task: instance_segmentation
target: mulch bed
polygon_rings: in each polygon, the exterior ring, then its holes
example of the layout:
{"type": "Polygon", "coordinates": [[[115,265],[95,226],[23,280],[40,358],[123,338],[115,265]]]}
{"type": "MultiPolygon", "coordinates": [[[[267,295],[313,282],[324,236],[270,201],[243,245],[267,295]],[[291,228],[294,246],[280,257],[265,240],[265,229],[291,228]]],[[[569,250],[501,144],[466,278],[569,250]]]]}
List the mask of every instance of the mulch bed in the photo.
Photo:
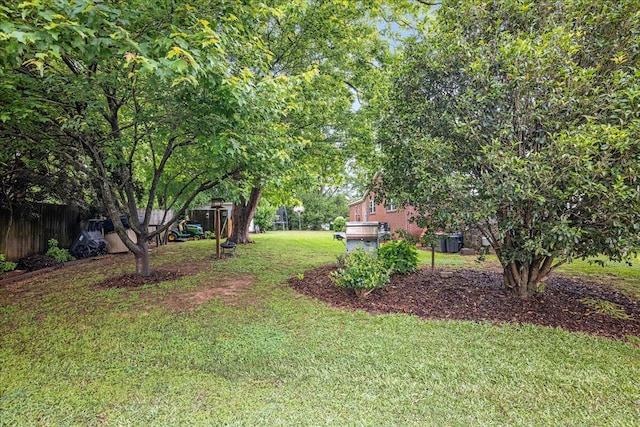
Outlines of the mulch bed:
{"type": "Polygon", "coordinates": [[[430,269],[424,269],[408,275],[394,275],[389,285],[375,291],[363,299],[357,298],[353,292],[333,285],[329,277],[330,272],[335,270],[335,265],[329,265],[305,272],[302,280],[294,276],[288,281],[296,291],[326,302],[336,307],[363,310],[373,313],[406,313],[429,319],[483,321],[507,323],[526,323],[561,328],[570,331],[587,333],[617,339],[624,339],[629,336],[640,337],[640,302],[624,294],[597,284],[555,274],[548,282],[545,291],[526,300],[508,294],[502,288],[502,277],[499,273],[466,269],[452,271],[449,278],[442,277],[438,269],[432,277],[430,269]],[[584,301],[588,299],[613,303],[626,314],[624,318],[600,313],[584,301]]]}
{"type": "Polygon", "coordinates": [[[134,288],[146,285],[175,280],[186,275],[185,272],[170,270],[153,269],[150,276],[141,276],[135,273],[130,273],[120,274],[116,276],[109,277],[95,285],[95,288],[99,289],[120,288],[134,288]]]}
{"type": "Polygon", "coordinates": [[[25,270],[30,272],[47,268],[59,266],[62,264],[51,257],[44,255],[39,254],[35,254],[18,260],[16,269],[21,270],[25,270]]]}

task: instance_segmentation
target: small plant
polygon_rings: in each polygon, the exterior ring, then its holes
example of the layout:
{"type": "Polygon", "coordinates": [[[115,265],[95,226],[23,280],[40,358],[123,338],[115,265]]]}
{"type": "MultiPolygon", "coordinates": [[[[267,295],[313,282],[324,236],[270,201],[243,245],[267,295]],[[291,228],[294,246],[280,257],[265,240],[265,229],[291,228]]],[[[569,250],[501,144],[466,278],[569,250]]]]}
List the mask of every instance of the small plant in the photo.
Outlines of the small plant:
{"type": "Polygon", "coordinates": [[[58,262],[61,263],[74,260],[76,259],[70,254],[69,250],[60,248],[58,246],[58,241],[55,239],[51,239],[47,242],[49,247],[46,253],[46,255],[52,258],[58,262]]]}
{"type": "Polygon", "coordinates": [[[357,248],[344,257],[344,265],[335,272],[331,273],[331,279],[336,285],[340,287],[353,289],[356,294],[359,298],[363,298],[376,289],[382,287],[389,282],[389,273],[385,267],[384,263],[373,254],[366,252],[361,248],[357,248]]]}
{"type": "Polygon", "coordinates": [[[333,231],[338,232],[344,232],[346,229],[346,219],[341,216],[337,216],[333,221],[333,231]]]}
{"type": "Polygon", "coordinates": [[[209,239],[214,239],[215,237],[215,233],[211,231],[207,230],[206,229],[205,234],[206,238],[209,239]]]}
{"type": "Polygon", "coordinates": [[[596,298],[584,298],[579,300],[585,305],[593,310],[597,313],[609,316],[616,319],[631,320],[632,316],[627,313],[624,308],[619,305],[609,301],[596,298]]]}
{"type": "Polygon", "coordinates": [[[298,280],[300,280],[300,281],[304,280],[304,274],[302,273],[298,273],[297,276],[298,280]]]}
{"type": "Polygon", "coordinates": [[[418,252],[415,246],[404,240],[394,241],[385,244],[380,247],[377,252],[379,258],[383,263],[386,269],[392,274],[397,273],[402,274],[406,274],[416,271],[418,264],[418,252]]]}
{"type": "Polygon", "coordinates": [[[540,281],[536,290],[539,293],[544,293],[547,287],[547,283],[543,281],[541,283],[540,281]]]}
{"type": "Polygon", "coordinates": [[[398,229],[394,231],[398,236],[401,239],[412,245],[416,245],[419,241],[418,237],[402,229],[398,229]]]}
{"type": "Polygon", "coordinates": [[[7,261],[6,260],[4,253],[0,253],[0,272],[6,272],[14,270],[16,268],[17,264],[13,262],[7,261]]]}

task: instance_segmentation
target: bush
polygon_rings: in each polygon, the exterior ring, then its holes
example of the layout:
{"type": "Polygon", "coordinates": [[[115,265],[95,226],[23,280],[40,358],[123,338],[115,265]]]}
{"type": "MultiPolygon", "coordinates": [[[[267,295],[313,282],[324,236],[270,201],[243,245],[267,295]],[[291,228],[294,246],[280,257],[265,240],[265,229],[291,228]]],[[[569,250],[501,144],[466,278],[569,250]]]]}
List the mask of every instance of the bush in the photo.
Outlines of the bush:
{"type": "Polygon", "coordinates": [[[415,245],[411,244],[405,240],[400,240],[387,243],[378,248],[378,257],[383,263],[386,269],[392,274],[397,273],[402,274],[406,274],[416,271],[418,264],[418,252],[415,245]]]}
{"type": "Polygon", "coordinates": [[[254,224],[260,232],[264,232],[267,230],[272,228],[274,223],[278,218],[277,213],[277,208],[264,199],[261,199],[259,204],[254,215],[254,224]]]}
{"type": "Polygon", "coordinates": [[[359,298],[364,298],[375,289],[383,287],[389,280],[389,273],[386,269],[383,262],[376,257],[375,254],[369,253],[360,248],[356,248],[342,259],[342,267],[335,272],[331,273],[331,279],[338,287],[353,289],[356,294],[359,298]]]}
{"type": "Polygon", "coordinates": [[[49,249],[47,250],[46,255],[52,258],[58,262],[61,263],[69,261],[75,260],[75,256],[74,258],[67,249],[62,249],[58,247],[58,241],[55,239],[50,239],[48,242],[49,249]]]}
{"type": "Polygon", "coordinates": [[[399,229],[394,232],[399,236],[400,240],[401,239],[412,245],[417,245],[419,238],[403,229],[399,229]]]}
{"type": "Polygon", "coordinates": [[[338,232],[342,232],[346,231],[346,219],[341,216],[337,216],[333,221],[333,231],[338,232]]]}
{"type": "Polygon", "coordinates": [[[17,264],[13,262],[6,261],[5,255],[2,253],[0,253],[0,272],[6,272],[14,270],[16,268],[17,264]]]}

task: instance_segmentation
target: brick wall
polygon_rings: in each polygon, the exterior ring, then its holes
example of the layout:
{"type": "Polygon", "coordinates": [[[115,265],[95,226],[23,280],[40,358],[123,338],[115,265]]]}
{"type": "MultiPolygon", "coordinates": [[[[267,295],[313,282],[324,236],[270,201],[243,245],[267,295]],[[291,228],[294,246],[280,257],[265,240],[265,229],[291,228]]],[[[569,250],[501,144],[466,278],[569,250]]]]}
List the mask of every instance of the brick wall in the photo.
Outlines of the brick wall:
{"type": "MultiPolygon", "coordinates": [[[[349,205],[349,221],[358,221],[387,222],[390,226],[390,230],[395,234],[395,230],[402,229],[418,237],[424,233],[425,229],[420,228],[414,223],[410,222],[410,218],[415,212],[411,207],[405,210],[397,209],[388,210],[384,203],[375,203],[375,195],[371,190],[367,195],[360,200],[349,205]],[[372,200],[375,207],[375,212],[371,212],[371,208],[372,200]]],[[[480,232],[474,228],[461,230],[464,236],[464,246],[468,248],[472,248],[479,252],[482,248],[481,240],[482,236],[480,232]]],[[[376,176],[376,180],[379,180],[379,176],[376,176]]]]}
{"type": "Polygon", "coordinates": [[[410,221],[412,210],[405,210],[396,208],[392,206],[387,207],[384,202],[375,204],[373,192],[369,194],[359,201],[354,203],[349,206],[350,212],[349,217],[349,221],[359,221],[384,222],[389,223],[391,232],[401,229],[406,231],[419,237],[422,235],[424,230],[410,221]],[[374,208],[372,212],[371,208],[372,200],[374,208]]]}

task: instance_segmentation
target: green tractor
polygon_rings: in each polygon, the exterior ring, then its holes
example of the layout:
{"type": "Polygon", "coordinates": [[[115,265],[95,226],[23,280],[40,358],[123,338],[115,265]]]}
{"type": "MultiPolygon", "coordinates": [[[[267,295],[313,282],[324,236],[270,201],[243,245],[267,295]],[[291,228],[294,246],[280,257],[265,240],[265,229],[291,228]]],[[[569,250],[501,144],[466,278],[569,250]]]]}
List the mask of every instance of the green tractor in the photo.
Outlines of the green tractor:
{"type": "Polygon", "coordinates": [[[184,221],[184,228],[185,232],[191,236],[194,240],[206,239],[206,235],[201,224],[194,221],[184,221]]]}
{"type": "Polygon", "coordinates": [[[206,238],[202,225],[192,221],[182,220],[178,222],[177,227],[171,228],[169,231],[168,238],[168,242],[179,241],[183,242],[189,240],[198,240],[206,238]]]}

